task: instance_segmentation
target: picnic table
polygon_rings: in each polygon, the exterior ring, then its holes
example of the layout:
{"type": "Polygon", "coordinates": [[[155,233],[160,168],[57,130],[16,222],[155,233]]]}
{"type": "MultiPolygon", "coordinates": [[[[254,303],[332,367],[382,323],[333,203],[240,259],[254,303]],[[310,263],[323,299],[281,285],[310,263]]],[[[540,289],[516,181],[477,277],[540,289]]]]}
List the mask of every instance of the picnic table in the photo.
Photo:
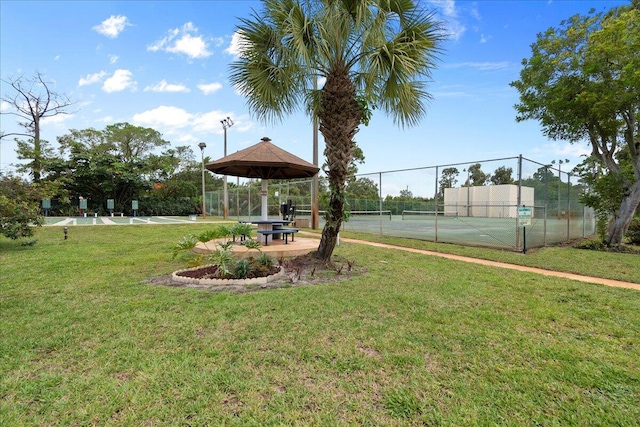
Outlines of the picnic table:
{"type": "MultiPolygon", "coordinates": [[[[262,219],[258,220],[239,221],[243,223],[248,223],[252,224],[257,225],[257,233],[265,236],[265,245],[273,239],[278,240],[282,238],[283,232],[281,231],[285,225],[289,225],[293,220],[273,219],[262,219]]],[[[285,233],[285,243],[288,243],[287,234],[292,234],[292,242],[293,240],[293,234],[289,233],[285,233]]]]}

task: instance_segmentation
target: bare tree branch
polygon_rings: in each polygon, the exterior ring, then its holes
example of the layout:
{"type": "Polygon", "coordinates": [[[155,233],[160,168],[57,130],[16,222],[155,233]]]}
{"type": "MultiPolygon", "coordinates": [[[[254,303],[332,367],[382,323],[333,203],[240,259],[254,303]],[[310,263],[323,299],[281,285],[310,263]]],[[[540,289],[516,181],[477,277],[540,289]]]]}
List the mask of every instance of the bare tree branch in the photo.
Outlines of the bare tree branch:
{"type": "Polygon", "coordinates": [[[27,78],[22,75],[1,81],[13,88],[13,94],[3,96],[2,101],[6,102],[12,106],[15,111],[0,112],[4,115],[14,115],[23,120],[18,121],[18,125],[25,129],[26,133],[13,132],[0,134],[0,139],[12,135],[26,136],[32,138],[31,144],[33,149],[30,155],[33,161],[29,164],[34,180],[39,182],[40,178],[43,158],[40,136],[40,125],[42,119],[62,114],[69,114],[67,109],[75,104],[65,95],[59,94],[50,89],[50,83],[46,82],[42,74],[37,71],[34,77],[27,78]]]}

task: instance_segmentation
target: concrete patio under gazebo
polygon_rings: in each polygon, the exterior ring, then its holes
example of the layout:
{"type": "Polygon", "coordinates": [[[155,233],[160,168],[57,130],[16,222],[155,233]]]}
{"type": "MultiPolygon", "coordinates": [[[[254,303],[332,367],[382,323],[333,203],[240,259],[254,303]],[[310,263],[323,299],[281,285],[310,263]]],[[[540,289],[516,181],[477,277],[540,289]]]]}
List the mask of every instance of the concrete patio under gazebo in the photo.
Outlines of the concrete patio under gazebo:
{"type": "MultiPolygon", "coordinates": [[[[262,245],[260,251],[270,256],[275,259],[290,258],[308,254],[317,250],[319,243],[319,234],[317,238],[296,236],[295,241],[290,241],[287,245],[283,239],[272,240],[267,246],[262,245]]],[[[231,248],[234,257],[241,258],[253,256],[257,256],[261,253],[256,249],[249,249],[237,242],[231,248]]],[[[211,241],[206,244],[199,242],[194,249],[194,252],[204,254],[210,253],[218,248],[215,241],[211,241]]]]}

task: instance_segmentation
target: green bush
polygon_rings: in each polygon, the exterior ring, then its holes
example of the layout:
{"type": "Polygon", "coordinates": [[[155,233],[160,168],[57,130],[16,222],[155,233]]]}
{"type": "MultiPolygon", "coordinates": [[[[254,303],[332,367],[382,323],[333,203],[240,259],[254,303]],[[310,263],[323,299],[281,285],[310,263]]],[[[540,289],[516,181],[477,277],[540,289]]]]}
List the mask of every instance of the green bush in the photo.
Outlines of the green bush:
{"type": "Polygon", "coordinates": [[[606,246],[603,240],[599,239],[584,239],[573,246],[578,249],[597,250],[606,250],[606,246]]]}
{"type": "Polygon", "coordinates": [[[248,276],[252,269],[251,263],[246,259],[239,259],[235,264],[233,268],[233,272],[234,278],[240,279],[244,279],[248,276]]]}
{"type": "Polygon", "coordinates": [[[158,216],[162,215],[173,216],[184,216],[196,213],[199,209],[194,199],[188,198],[169,198],[153,196],[149,197],[146,197],[139,200],[139,205],[138,216],[158,216]]]}
{"type": "Polygon", "coordinates": [[[35,228],[44,224],[44,218],[39,212],[39,200],[41,196],[37,187],[28,183],[17,177],[3,177],[0,181],[0,234],[12,239],[34,236],[35,228]]]}
{"type": "Polygon", "coordinates": [[[640,217],[636,216],[632,221],[625,235],[631,245],[640,245],[640,217]]]}

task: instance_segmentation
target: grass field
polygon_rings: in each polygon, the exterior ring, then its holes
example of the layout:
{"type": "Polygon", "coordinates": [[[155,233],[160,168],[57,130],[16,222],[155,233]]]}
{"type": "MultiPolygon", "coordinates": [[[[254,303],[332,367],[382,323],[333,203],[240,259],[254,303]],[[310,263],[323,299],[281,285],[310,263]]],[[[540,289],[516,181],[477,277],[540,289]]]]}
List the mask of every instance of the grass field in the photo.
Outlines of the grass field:
{"type": "MultiPolygon", "coordinates": [[[[5,239],[0,240],[0,422],[4,426],[81,425],[330,425],[594,425],[638,425],[640,406],[640,292],[581,283],[343,242],[335,253],[369,270],[365,275],[333,284],[236,294],[147,285],[144,281],[184,266],[171,258],[170,247],[184,234],[206,230],[206,224],[181,225],[109,227],[70,227],[66,242],[59,227],[39,229],[35,247],[25,247],[5,239]]],[[[589,253],[569,248],[558,248],[544,261],[546,249],[527,256],[505,252],[500,256],[551,263],[558,268],[589,262],[578,269],[589,270],[627,258],[617,254],[589,253]]],[[[489,253],[484,250],[446,245],[448,250],[489,253]]],[[[394,239],[394,244],[423,245],[428,243],[394,239]]]]}

